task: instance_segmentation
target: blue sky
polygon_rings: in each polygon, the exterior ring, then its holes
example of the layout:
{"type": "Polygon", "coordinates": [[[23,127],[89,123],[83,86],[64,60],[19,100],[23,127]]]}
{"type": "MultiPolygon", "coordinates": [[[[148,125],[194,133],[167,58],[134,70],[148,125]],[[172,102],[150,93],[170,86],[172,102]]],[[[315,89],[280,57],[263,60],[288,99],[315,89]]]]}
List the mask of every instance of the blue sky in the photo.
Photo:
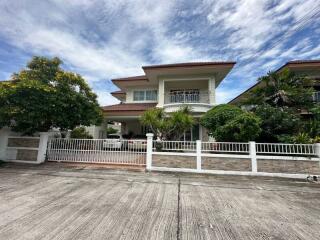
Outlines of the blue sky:
{"type": "Polygon", "coordinates": [[[144,74],[140,66],[154,64],[199,61],[237,61],[237,65],[217,89],[217,101],[221,103],[231,99],[255,83],[256,78],[279,67],[289,60],[302,59],[320,59],[320,0],[207,0],[199,1],[175,0],[147,1],[133,0],[129,1],[115,0],[49,0],[45,1],[33,0],[0,0],[0,80],[8,79],[12,73],[21,70],[32,55],[57,56],[64,61],[64,68],[82,74],[97,94],[101,105],[108,105],[116,102],[109,92],[117,89],[109,80],[113,78],[144,74]]]}

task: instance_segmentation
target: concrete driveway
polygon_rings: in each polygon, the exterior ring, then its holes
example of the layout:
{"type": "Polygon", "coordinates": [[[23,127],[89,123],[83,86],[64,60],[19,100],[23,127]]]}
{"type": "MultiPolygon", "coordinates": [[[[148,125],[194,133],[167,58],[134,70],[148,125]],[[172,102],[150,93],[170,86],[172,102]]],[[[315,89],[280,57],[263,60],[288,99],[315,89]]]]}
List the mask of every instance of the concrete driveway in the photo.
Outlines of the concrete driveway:
{"type": "Polygon", "coordinates": [[[320,239],[320,184],[289,180],[253,178],[163,174],[157,173],[131,172],[89,168],[80,166],[71,168],[60,164],[53,163],[39,166],[10,165],[0,168],[0,239],[149,239],[270,239],[320,239]]]}

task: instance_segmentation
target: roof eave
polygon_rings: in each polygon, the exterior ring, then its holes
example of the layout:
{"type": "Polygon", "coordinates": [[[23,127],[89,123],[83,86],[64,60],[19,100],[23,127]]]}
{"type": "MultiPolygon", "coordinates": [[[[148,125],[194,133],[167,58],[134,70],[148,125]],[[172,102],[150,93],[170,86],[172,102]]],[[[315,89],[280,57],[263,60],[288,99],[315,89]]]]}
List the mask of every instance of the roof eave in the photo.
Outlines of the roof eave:
{"type": "Polygon", "coordinates": [[[142,69],[145,70],[155,69],[170,68],[175,68],[192,67],[210,66],[214,66],[223,65],[221,66],[227,65],[231,65],[233,66],[237,63],[233,61],[229,61],[231,62],[206,62],[200,63],[202,62],[196,63],[185,63],[167,64],[159,65],[143,66],[142,69]]]}

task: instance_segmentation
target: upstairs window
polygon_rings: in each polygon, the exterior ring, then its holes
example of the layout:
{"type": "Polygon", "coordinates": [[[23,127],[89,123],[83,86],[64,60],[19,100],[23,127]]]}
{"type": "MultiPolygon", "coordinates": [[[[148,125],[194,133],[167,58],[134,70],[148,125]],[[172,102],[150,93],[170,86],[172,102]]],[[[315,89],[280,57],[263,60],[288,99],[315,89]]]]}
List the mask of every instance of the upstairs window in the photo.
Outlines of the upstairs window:
{"type": "Polygon", "coordinates": [[[144,101],[145,99],[145,91],[134,91],[134,101],[144,101]]]}
{"type": "Polygon", "coordinates": [[[157,101],[157,90],[140,90],[138,91],[134,91],[133,96],[133,100],[136,101],[157,101]]]}

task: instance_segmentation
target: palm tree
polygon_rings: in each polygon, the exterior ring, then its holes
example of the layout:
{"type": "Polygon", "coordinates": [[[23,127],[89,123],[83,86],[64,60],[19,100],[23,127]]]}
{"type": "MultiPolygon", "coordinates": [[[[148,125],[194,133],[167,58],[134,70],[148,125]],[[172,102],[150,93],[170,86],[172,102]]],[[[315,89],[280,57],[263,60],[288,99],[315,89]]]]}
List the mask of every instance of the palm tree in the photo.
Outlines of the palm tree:
{"type": "Polygon", "coordinates": [[[307,78],[302,76],[298,76],[287,70],[283,70],[285,71],[279,73],[275,72],[270,72],[266,75],[258,79],[263,83],[263,87],[256,89],[253,93],[251,97],[248,101],[252,104],[260,104],[267,103],[275,107],[286,107],[293,108],[297,110],[300,110],[305,108],[312,104],[312,88],[306,86],[310,86],[310,80],[307,78]]]}
{"type": "Polygon", "coordinates": [[[156,135],[159,140],[164,140],[171,139],[176,140],[180,139],[184,132],[192,127],[194,123],[194,118],[190,114],[191,111],[189,107],[182,107],[182,108],[172,113],[165,113],[164,109],[160,108],[156,108],[150,109],[144,112],[140,119],[141,124],[147,127],[156,135]]]}

